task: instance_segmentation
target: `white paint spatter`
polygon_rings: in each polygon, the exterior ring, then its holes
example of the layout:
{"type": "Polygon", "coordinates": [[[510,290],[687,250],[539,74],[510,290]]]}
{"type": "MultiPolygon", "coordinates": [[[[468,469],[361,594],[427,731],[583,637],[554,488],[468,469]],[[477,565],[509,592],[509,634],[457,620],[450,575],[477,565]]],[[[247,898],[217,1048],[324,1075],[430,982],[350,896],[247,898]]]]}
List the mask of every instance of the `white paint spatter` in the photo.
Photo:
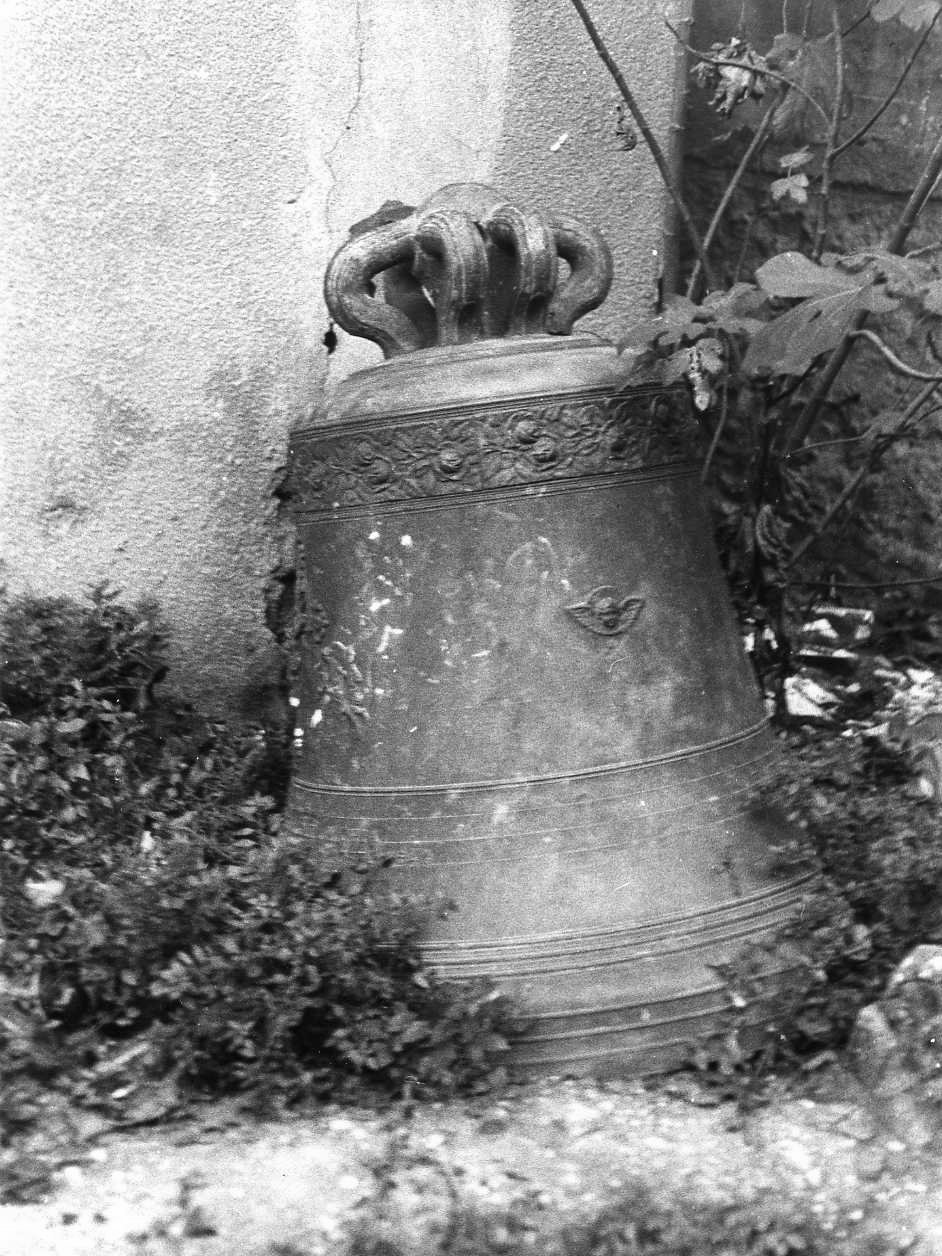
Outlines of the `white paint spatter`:
{"type": "Polygon", "coordinates": [[[395,639],[403,634],[404,630],[400,628],[395,628],[388,624],[385,624],[376,651],[379,654],[384,654],[395,639]]]}
{"type": "Polygon", "coordinates": [[[316,709],[310,717],[310,727],[315,728],[323,721],[323,711],[320,709],[316,709]]]}
{"type": "Polygon", "coordinates": [[[391,598],[386,597],[382,599],[374,598],[369,605],[369,610],[371,614],[376,614],[377,612],[390,604],[391,598]]]}
{"type": "Polygon", "coordinates": [[[565,130],[549,147],[549,151],[556,154],[570,138],[570,133],[565,130]]]}
{"type": "Polygon", "coordinates": [[[378,530],[374,529],[368,536],[368,540],[373,541],[378,541],[381,535],[378,530]]]}
{"type": "Polygon", "coordinates": [[[400,537],[400,543],[401,547],[408,549],[412,548],[414,544],[412,537],[408,534],[405,534],[400,537]]]}
{"type": "Polygon", "coordinates": [[[289,705],[295,708],[300,705],[300,697],[293,695],[289,697],[289,705]]]}

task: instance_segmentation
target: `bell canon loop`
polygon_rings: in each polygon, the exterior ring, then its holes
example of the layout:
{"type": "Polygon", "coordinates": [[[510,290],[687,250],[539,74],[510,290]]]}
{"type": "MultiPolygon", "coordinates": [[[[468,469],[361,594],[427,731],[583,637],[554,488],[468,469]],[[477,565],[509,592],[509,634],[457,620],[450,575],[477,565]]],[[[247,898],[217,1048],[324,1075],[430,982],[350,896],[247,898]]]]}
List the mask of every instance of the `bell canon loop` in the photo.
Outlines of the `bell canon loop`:
{"type": "MultiPolygon", "coordinates": [[[[327,414],[292,434],[291,475],[306,612],[300,663],[299,741],[286,823],[338,862],[391,857],[389,875],[402,889],[453,908],[432,920],[424,946],[428,961],[446,979],[489,977],[516,1001],[525,1019],[512,1059],[522,1071],[636,1074],[675,1068],[721,1027],[730,1003],[716,966],[732,962],[745,945],[770,943],[799,908],[809,875],[776,872],[771,851],[783,834],[754,800],[774,761],[775,747],[730,606],[699,487],[695,425],[684,392],[653,384],[626,388],[615,348],[571,326],[605,299],[611,280],[610,252],[596,230],[574,219],[517,206],[491,187],[447,186],[416,209],[391,202],[356,228],[330,264],[324,289],[336,324],[381,346],[388,360],[343,381],[327,414]]],[[[758,1023],[776,987],[783,960],[769,962],[746,1018],[758,1023]]]]}

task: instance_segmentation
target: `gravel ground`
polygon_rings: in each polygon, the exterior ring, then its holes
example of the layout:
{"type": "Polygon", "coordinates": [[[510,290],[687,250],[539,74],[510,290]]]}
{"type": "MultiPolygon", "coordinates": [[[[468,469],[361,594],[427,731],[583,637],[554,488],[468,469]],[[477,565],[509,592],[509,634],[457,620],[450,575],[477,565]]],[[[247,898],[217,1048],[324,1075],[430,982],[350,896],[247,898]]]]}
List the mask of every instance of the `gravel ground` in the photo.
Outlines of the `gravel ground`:
{"type": "Polygon", "coordinates": [[[405,1251],[433,1255],[445,1234],[456,1201],[490,1215],[519,1207],[539,1252],[539,1236],[598,1213],[641,1182],[661,1202],[695,1197],[723,1205],[795,1198],[837,1235],[853,1235],[874,1220],[918,1256],[942,1256],[942,1151],[913,1154],[877,1128],[862,1097],[846,1076],[836,1071],[813,1097],[781,1096],[745,1115],[683,1074],[648,1088],[638,1082],[602,1084],[556,1079],[510,1088],[497,1097],[374,1111],[329,1105],[269,1122],[254,1121],[229,1104],[215,1104],[145,1131],[105,1132],[60,1158],[54,1187],[41,1202],[0,1207],[0,1256],[312,1256],[346,1252],[357,1217],[382,1215],[385,1233],[405,1251]]]}

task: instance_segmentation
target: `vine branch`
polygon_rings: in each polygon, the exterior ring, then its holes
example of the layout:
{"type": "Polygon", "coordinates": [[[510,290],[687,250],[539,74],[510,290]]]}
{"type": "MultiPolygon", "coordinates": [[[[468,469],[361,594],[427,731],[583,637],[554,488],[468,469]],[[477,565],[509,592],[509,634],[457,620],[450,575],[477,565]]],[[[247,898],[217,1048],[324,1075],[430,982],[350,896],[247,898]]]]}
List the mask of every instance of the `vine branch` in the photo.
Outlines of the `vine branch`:
{"type": "MultiPolygon", "coordinates": [[[[867,319],[867,311],[861,311],[854,319],[850,327],[832,353],[818,379],[792,431],[786,447],[786,456],[803,444],[852,349],[856,333],[863,329],[867,319]]],[[[922,174],[886,244],[887,251],[900,256],[903,252],[910,233],[922,209],[931,195],[942,172],[942,130],[923,170],[922,174]]]]}
{"type": "Polygon", "coordinates": [[[909,235],[921,211],[931,195],[942,172],[942,130],[939,135],[920,178],[915,187],[887,244],[887,251],[898,254],[902,253],[909,235]]]}
{"type": "MultiPolygon", "coordinates": [[[[713,240],[733,196],[744,176],[750,162],[767,137],[778,105],[775,105],[765,113],[728,184],[712,216],[703,239],[703,253],[707,256],[713,240]]],[[[694,300],[702,271],[699,257],[689,279],[686,295],[688,299],[694,300]]]]}
{"type": "Polygon", "coordinates": [[[710,467],[718,446],[729,415],[729,393],[728,380],[724,379],[722,386],[722,398],[720,415],[715,428],[701,471],[700,481],[703,486],[708,480],[710,467]]]}
{"type": "Polygon", "coordinates": [[[823,153],[814,241],[811,255],[814,262],[819,262],[824,249],[828,227],[830,207],[831,175],[835,151],[838,144],[838,137],[845,96],[843,39],[836,0],[832,0],[832,35],[834,44],[835,90],[826,143],[823,153]]]}
{"type": "Polygon", "coordinates": [[[702,241],[689,209],[673,177],[662,149],[621,70],[591,17],[583,0],[572,0],[572,4],[581,20],[597,53],[614,81],[655,162],[665,187],[674,203],[699,261],[708,285],[712,286],[713,280],[704,251],[702,241]]]}
{"type": "Polygon", "coordinates": [[[896,98],[906,78],[912,69],[942,12],[941,8],[935,13],[906,62],[896,81],[883,101],[869,118],[850,136],[836,147],[831,160],[836,161],[842,154],[861,140],[872,128],[896,98]]]}
{"type": "Polygon", "coordinates": [[[925,372],[911,366],[897,356],[890,348],[874,331],[867,329],[861,329],[846,333],[849,339],[864,339],[874,345],[881,354],[897,372],[911,379],[936,383],[942,383],[942,373],[933,373],[925,372]]]}
{"type": "Polygon", "coordinates": [[[855,496],[863,482],[871,472],[884,451],[903,430],[926,402],[930,400],[939,387],[942,377],[931,377],[931,381],[916,395],[890,430],[886,432],[852,479],[831,505],[813,530],[792,552],[784,564],[785,571],[794,566],[820,537],[843,507],[855,496]]]}

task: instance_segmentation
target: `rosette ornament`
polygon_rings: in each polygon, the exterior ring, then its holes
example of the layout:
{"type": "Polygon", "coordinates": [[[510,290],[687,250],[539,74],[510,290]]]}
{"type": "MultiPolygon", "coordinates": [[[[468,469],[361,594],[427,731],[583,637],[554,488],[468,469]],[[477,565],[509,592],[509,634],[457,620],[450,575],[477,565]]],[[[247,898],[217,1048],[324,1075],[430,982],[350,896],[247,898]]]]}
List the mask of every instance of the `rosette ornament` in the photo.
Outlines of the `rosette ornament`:
{"type": "Polygon", "coordinates": [[[388,358],[419,349],[462,344],[478,340],[540,334],[569,335],[576,320],[603,303],[611,284],[612,264],[609,249],[597,229],[575,218],[521,207],[488,185],[471,183],[446,185],[417,208],[392,201],[352,228],[349,238],[332,259],[325,278],[325,296],[331,316],[348,333],[376,342],[388,358]]]}

